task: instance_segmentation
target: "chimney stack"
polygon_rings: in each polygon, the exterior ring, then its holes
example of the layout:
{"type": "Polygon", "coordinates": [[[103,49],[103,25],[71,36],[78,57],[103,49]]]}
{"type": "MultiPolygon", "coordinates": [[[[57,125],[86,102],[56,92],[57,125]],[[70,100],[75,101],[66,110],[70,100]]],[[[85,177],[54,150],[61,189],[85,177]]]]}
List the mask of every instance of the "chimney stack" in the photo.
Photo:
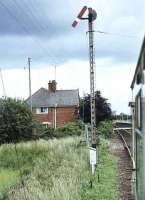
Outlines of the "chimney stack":
{"type": "Polygon", "coordinates": [[[49,80],[48,87],[49,92],[55,92],[56,90],[56,88],[57,82],[54,80],[50,81],[49,80]]]}

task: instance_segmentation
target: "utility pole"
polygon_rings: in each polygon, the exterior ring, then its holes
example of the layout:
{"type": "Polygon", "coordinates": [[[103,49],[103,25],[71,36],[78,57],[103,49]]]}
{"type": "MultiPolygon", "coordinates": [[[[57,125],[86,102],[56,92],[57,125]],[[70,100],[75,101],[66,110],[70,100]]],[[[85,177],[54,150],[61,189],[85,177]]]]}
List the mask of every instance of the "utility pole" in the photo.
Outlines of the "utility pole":
{"type": "Polygon", "coordinates": [[[32,113],[32,98],[31,85],[31,58],[28,57],[28,62],[29,76],[29,91],[30,105],[30,109],[32,113]]]}
{"type": "Polygon", "coordinates": [[[97,15],[96,11],[91,8],[87,8],[87,6],[84,6],[80,12],[75,20],[73,21],[72,26],[75,28],[78,23],[79,20],[86,20],[88,21],[89,45],[89,51],[90,69],[90,98],[91,116],[91,130],[92,140],[92,144],[90,148],[90,163],[92,166],[92,173],[93,175],[95,171],[96,159],[96,148],[99,141],[96,135],[96,117],[95,112],[96,114],[95,97],[95,59],[94,40],[94,36],[93,23],[97,17],[97,15]],[[87,10],[88,10],[88,14],[86,18],[82,17],[87,10]]]}
{"type": "Polygon", "coordinates": [[[0,70],[0,75],[3,89],[3,94],[5,98],[6,96],[6,92],[4,84],[3,76],[1,67],[0,70]]]}

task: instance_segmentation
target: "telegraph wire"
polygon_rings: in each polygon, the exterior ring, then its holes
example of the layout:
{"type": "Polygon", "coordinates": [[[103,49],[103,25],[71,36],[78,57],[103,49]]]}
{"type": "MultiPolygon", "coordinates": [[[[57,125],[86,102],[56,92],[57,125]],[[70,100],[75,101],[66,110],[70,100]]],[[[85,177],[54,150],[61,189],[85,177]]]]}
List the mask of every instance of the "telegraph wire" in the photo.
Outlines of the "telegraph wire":
{"type": "MultiPolygon", "coordinates": [[[[38,13],[36,7],[34,7],[32,2],[30,0],[29,2],[30,6],[28,6],[28,4],[24,1],[22,1],[26,3],[25,6],[26,4],[26,6],[29,10],[34,19],[36,20],[38,26],[39,25],[41,28],[41,30],[48,31],[49,26],[48,28],[48,26],[43,26],[45,25],[41,24],[38,18],[38,13]],[[37,15],[34,14],[35,12],[36,14],[37,15]],[[34,13],[32,12],[35,11],[34,13]]],[[[44,15],[40,15],[43,17],[44,17],[44,15]]],[[[39,14],[41,13],[40,11],[39,14]]],[[[50,21],[49,22],[50,24],[50,21]]]]}
{"type": "MultiPolygon", "coordinates": [[[[40,45],[37,45],[41,47],[41,51],[43,48],[43,50],[49,57],[52,61],[52,62],[56,63],[58,61],[56,61],[54,56],[47,51],[46,48],[45,49],[43,45],[41,45],[40,41],[33,38],[31,39],[38,44],[40,45]]],[[[31,17],[31,21],[30,19],[30,15],[26,12],[25,12],[29,18],[29,19],[35,28],[36,29],[41,33],[42,31],[41,27],[40,30],[38,25],[37,27],[38,24],[33,22],[35,22],[35,19],[34,21],[32,15],[31,17]]],[[[15,2],[16,3],[13,2],[16,7],[14,8],[18,8],[17,9],[22,11],[23,13],[23,8],[20,6],[16,0],[14,0],[15,2]]],[[[28,35],[32,34],[30,33],[32,32],[28,31],[28,30],[26,27],[28,35]]],[[[27,24],[28,24],[25,20],[25,25],[27,28],[27,24]]],[[[28,9],[28,6],[27,7],[28,9]]],[[[19,22],[20,24],[20,21],[19,22]]]]}
{"type": "Polygon", "coordinates": [[[16,22],[20,23],[21,28],[23,29],[25,33],[29,34],[29,32],[25,27],[24,25],[23,27],[23,25],[19,19],[19,18],[16,17],[11,11],[4,3],[5,2],[0,1],[0,3],[1,7],[5,9],[10,16],[14,19],[15,19],[16,22]]]}
{"type": "MultiPolygon", "coordinates": [[[[18,168],[19,171],[20,181],[23,187],[24,196],[25,200],[27,200],[27,197],[25,188],[25,184],[24,184],[22,171],[20,167],[20,159],[17,147],[17,145],[16,141],[12,141],[14,144],[14,148],[16,156],[18,168]]],[[[5,2],[0,1],[0,3],[1,7],[5,9],[9,15],[10,16],[20,25],[24,32],[28,34],[29,35],[30,33],[26,27],[22,24],[18,17],[14,15],[11,11],[4,3],[5,2]]],[[[5,92],[4,83],[3,81],[2,81],[3,85],[4,90],[5,92]]],[[[2,78],[2,74],[1,77],[2,80],[3,80],[2,78]]],[[[38,45],[38,40],[37,43],[38,45]]],[[[39,45],[41,46],[40,43],[39,45]]],[[[35,41],[36,43],[36,40],[35,41]]],[[[17,141],[17,138],[16,139],[17,141]]],[[[28,191],[28,188],[27,189],[28,191]]]]}
{"type": "MultiPolygon", "coordinates": [[[[25,13],[29,18],[29,20],[33,26],[34,28],[35,26],[35,30],[36,29],[41,33],[42,33],[43,27],[38,21],[36,23],[36,19],[35,16],[32,12],[28,5],[24,3],[26,1],[23,1],[24,5],[26,8],[25,13]],[[35,20],[32,19],[35,18],[35,20]],[[29,12],[26,12],[27,11],[29,12]]],[[[21,10],[23,13],[23,8],[21,6],[17,1],[18,0],[13,0],[13,2],[18,11],[21,13],[21,10]]]]}
{"type": "MultiPolygon", "coordinates": [[[[11,12],[11,10],[3,3],[5,2],[0,1],[0,6],[6,10],[10,17],[11,16],[18,24],[19,25],[20,25],[22,29],[27,35],[31,35],[31,32],[24,26],[19,18],[11,12]]],[[[49,56],[49,60],[50,58],[52,62],[56,64],[56,61],[53,57],[52,59],[52,55],[49,54],[45,48],[41,45],[40,41],[35,39],[36,38],[31,37],[31,38],[34,42],[36,44],[42,49],[40,50],[43,50],[46,54],[47,55],[49,56]]]]}
{"type": "MultiPolygon", "coordinates": [[[[28,16],[31,23],[32,23],[36,30],[38,30],[40,34],[44,34],[47,35],[48,27],[43,26],[40,22],[36,16],[33,12],[34,7],[31,1],[31,6],[27,6],[29,5],[24,1],[23,2],[24,4],[27,9],[26,9],[28,12],[25,11],[26,15],[28,16]]],[[[13,2],[16,6],[18,9],[19,11],[19,9],[22,10],[23,13],[23,8],[21,6],[18,2],[17,0],[13,0],[15,1],[13,2]]],[[[57,61],[55,57],[53,57],[55,56],[49,53],[51,52],[46,51],[48,52],[47,55],[48,53],[50,58],[50,55],[55,64],[57,64],[57,61]]],[[[61,59],[63,61],[60,57],[59,59],[61,59]]],[[[44,50],[46,50],[45,48],[44,50]]],[[[36,12],[37,14],[37,11],[36,12]]],[[[50,24],[50,21],[49,22],[50,24]]]]}

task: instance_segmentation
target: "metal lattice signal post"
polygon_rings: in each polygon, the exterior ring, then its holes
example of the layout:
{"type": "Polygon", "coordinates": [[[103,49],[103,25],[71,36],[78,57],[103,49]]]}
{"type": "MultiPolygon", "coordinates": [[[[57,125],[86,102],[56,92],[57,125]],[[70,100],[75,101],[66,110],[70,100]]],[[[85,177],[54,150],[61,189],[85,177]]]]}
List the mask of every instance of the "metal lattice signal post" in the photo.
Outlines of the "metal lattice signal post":
{"type": "Polygon", "coordinates": [[[95,59],[94,42],[94,38],[93,21],[96,19],[97,15],[96,11],[91,8],[88,8],[85,5],[80,12],[77,17],[74,21],[72,25],[75,28],[77,25],[79,20],[87,20],[88,22],[89,44],[89,50],[90,68],[90,91],[91,113],[91,123],[92,141],[92,147],[95,148],[96,148],[96,142],[97,144],[96,135],[96,124],[95,107],[95,59]],[[82,17],[87,10],[88,9],[88,17],[84,18],[82,17]]]}
{"type": "Polygon", "coordinates": [[[95,108],[96,110],[95,101],[95,59],[94,42],[94,38],[93,21],[93,15],[92,10],[93,9],[89,8],[88,20],[89,36],[89,49],[90,65],[90,98],[91,106],[90,104],[91,108],[91,124],[92,140],[92,147],[95,148],[96,148],[96,123],[95,108]]]}
{"type": "Polygon", "coordinates": [[[92,141],[92,145],[90,148],[90,163],[92,166],[92,174],[96,173],[95,172],[96,158],[96,148],[98,141],[96,135],[96,117],[95,113],[96,108],[95,103],[95,57],[94,42],[94,38],[93,21],[97,18],[97,14],[96,11],[91,8],[86,8],[88,7],[84,6],[77,17],[72,24],[73,27],[75,28],[77,25],[79,20],[86,20],[88,21],[89,45],[89,50],[90,68],[90,98],[91,116],[91,125],[92,141]],[[87,10],[88,10],[88,17],[84,18],[82,17],[87,10]]]}

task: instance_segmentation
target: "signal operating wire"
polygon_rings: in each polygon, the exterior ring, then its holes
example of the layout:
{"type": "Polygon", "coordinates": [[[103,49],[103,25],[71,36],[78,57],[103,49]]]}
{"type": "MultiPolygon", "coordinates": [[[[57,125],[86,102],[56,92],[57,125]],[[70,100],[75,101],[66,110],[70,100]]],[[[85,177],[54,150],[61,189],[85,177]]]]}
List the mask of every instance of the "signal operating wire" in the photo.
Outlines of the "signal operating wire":
{"type": "Polygon", "coordinates": [[[135,35],[129,35],[117,33],[113,33],[104,31],[97,30],[95,31],[94,32],[106,35],[118,36],[119,37],[133,38],[137,38],[137,36],[135,35]]]}

